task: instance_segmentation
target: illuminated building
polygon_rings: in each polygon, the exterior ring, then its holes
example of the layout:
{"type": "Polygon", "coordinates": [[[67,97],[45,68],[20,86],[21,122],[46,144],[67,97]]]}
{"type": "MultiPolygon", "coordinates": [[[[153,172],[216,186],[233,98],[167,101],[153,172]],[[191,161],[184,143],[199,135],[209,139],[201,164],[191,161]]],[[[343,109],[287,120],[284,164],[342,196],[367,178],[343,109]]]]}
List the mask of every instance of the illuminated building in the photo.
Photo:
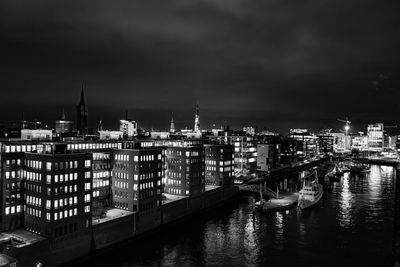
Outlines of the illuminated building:
{"type": "MultiPolygon", "coordinates": [[[[52,152],[44,153],[26,153],[26,167],[24,171],[24,175],[26,180],[25,191],[25,200],[26,200],[24,228],[28,231],[41,235],[49,239],[53,248],[57,247],[62,248],[66,243],[70,245],[74,244],[81,239],[90,239],[92,221],[91,204],[91,188],[92,184],[91,163],[91,155],[86,153],[62,154],[57,153],[57,145],[49,145],[52,152]]],[[[65,143],[60,146],[65,147],[65,143]]]]}
{"type": "Polygon", "coordinates": [[[280,166],[280,164],[281,144],[275,142],[271,142],[263,144],[258,144],[257,147],[257,171],[261,171],[265,172],[278,167],[280,166]]]}
{"type": "Polygon", "coordinates": [[[361,151],[369,150],[368,149],[368,137],[367,135],[363,135],[362,131],[359,135],[352,136],[351,144],[351,148],[354,149],[361,151]]]}
{"type": "Polygon", "coordinates": [[[318,154],[318,145],[317,138],[314,134],[310,134],[307,129],[290,129],[289,139],[290,138],[294,138],[297,142],[297,146],[296,151],[298,156],[300,160],[308,158],[313,157],[318,154]]]}
{"type": "Polygon", "coordinates": [[[256,134],[255,128],[253,127],[244,127],[243,130],[246,134],[253,136],[256,134]]]}
{"type": "Polygon", "coordinates": [[[169,139],[170,137],[170,132],[151,132],[150,135],[152,139],[169,139]]]}
{"type": "Polygon", "coordinates": [[[99,139],[102,140],[119,140],[123,138],[123,132],[121,131],[114,131],[102,130],[100,131],[99,132],[99,139]]]}
{"type": "Polygon", "coordinates": [[[111,151],[112,163],[112,188],[113,206],[117,208],[133,212],[148,213],[161,205],[161,201],[162,187],[161,183],[162,179],[163,157],[161,148],[145,148],[141,149],[115,149],[111,151]]]}
{"type": "Polygon", "coordinates": [[[0,231],[6,231],[23,226],[24,212],[23,175],[25,155],[25,152],[29,151],[36,150],[36,146],[25,142],[4,142],[0,144],[0,179],[1,183],[0,190],[1,188],[0,203],[0,231]]]}
{"type": "Polygon", "coordinates": [[[234,147],[231,145],[223,145],[205,144],[205,184],[210,185],[224,186],[233,184],[234,164],[234,147]]]}
{"type": "Polygon", "coordinates": [[[199,109],[199,105],[197,102],[196,109],[195,119],[194,126],[194,132],[198,132],[202,131],[200,129],[200,120],[199,109]]]}
{"type": "Polygon", "coordinates": [[[126,116],[125,120],[120,120],[120,131],[123,132],[124,137],[131,138],[136,137],[137,135],[137,125],[136,121],[130,120],[128,118],[128,114],[126,114],[126,116]]]}
{"type": "Polygon", "coordinates": [[[64,108],[62,112],[61,120],[57,120],[55,123],[55,133],[57,134],[61,134],[68,133],[72,132],[73,128],[73,122],[71,121],[67,121],[66,118],[64,111],[64,108]]]}
{"type": "Polygon", "coordinates": [[[383,123],[376,123],[374,124],[370,124],[367,126],[368,146],[368,150],[372,151],[379,152],[383,150],[384,142],[384,127],[383,123]]]}
{"type": "Polygon", "coordinates": [[[22,129],[21,132],[21,140],[52,140],[52,132],[51,130],[39,129],[22,129]]]}
{"type": "Polygon", "coordinates": [[[182,196],[188,196],[193,197],[201,195],[205,189],[205,173],[204,171],[205,167],[204,146],[190,146],[192,145],[183,146],[183,141],[177,146],[169,146],[166,150],[166,166],[165,179],[164,192],[170,194],[182,196]]]}
{"type": "Polygon", "coordinates": [[[257,141],[255,137],[245,135],[242,131],[236,134],[238,135],[230,135],[229,136],[227,132],[223,132],[224,135],[214,136],[209,137],[211,141],[223,144],[230,144],[234,146],[234,171],[237,176],[241,175],[245,175],[255,176],[257,167],[257,141]]]}
{"type": "Polygon", "coordinates": [[[88,109],[85,102],[84,91],[83,85],[82,84],[81,92],[81,96],[80,101],[76,108],[77,112],[77,120],[76,124],[77,128],[77,131],[79,135],[86,135],[88,132],[88,109]]]}
{"type": "Polygon", "coordinates": [[[111,166],[112,166],[110,154],[111,154],[111,150],[105,151],[92,152],[92,213],[93,217],[99,217],[105,212],[106,208],[111,207],[111,166]]]}
{"type": "Polygon", "coordinates": [[[323,129],[317,134],[317,138],[319,153],[327,153],[332,152],[334,151],[333,147],[334,143],[334,136],[331,132],[331,129],[323,129]]]}

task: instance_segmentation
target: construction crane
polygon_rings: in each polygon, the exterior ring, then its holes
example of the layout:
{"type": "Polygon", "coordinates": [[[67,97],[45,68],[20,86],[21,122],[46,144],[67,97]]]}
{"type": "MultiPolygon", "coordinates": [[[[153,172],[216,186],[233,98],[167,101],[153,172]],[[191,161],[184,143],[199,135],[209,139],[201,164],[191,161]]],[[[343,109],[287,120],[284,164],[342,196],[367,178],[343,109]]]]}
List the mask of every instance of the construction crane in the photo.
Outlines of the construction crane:
{"type": "Polygon", "coordinates": [[[338,121],[346,123],[345,128],[344,126],[345,132],[346,137],[348,134],[348,132],[350,128],[351,120],[350,122],[346,116],[346,120],[341,119],[337,119],[338,121]]]}

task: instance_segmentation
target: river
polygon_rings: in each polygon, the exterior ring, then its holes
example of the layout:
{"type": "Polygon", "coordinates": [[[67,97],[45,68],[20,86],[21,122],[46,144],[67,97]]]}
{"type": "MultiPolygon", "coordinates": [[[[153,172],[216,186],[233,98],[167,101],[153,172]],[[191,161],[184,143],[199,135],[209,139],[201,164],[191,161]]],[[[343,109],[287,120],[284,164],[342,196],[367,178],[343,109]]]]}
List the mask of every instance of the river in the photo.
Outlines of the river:
{"type": "Polygon", "coordinates": [[[339,182],[334,183],[332,191],[325,191],[323,198],[317,205],[302,211],[295,209],[289,211],[266,214],[253,213],[250,208],[253,196],[244,196],[239,200],[209,214],[195,217],[191,220],[175,226],[162,233],[139,241],[134,244],[119,247],[100,256],[87,260],[80,266],[247,266],[390,266],[392,257],[395,170],[391,167],[372,165],[370,173],[352,177],[347,172],[339,182]]]}

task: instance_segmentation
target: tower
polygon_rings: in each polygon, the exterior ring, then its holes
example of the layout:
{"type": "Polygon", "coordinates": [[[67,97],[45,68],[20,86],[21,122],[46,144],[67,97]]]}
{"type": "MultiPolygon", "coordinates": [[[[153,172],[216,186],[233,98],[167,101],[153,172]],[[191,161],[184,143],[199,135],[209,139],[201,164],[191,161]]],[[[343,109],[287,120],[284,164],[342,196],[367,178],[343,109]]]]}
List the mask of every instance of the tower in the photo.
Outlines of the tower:
{"type": "Polygon", "coordinates": [[[65,112],[63,107],[62,111],[61,120],[64,121],[66,120],[66,117],[65,112]]]}
{"type": "Polygon", "coordinates": [[[79,104],[77,106],[77,131],[79,135],[84,135],[88,133],[88,109],[85,102],[84,91],[83,85],[82,84],[81,92],[81,96],[79,104]]]}
{"type": "Polygon", "coordinates": [[[175,128],[173,116],[173,112],[171,116],[170,129],[170,133],[175,133],[175,128]]]}
{"type": "Polygon", "coordinates": [[[194,131],[196,132],[200,132],[200,120],[199,109],[199,105],[197,102],[196,109],[195,120],[194,127],[194,131]]]}

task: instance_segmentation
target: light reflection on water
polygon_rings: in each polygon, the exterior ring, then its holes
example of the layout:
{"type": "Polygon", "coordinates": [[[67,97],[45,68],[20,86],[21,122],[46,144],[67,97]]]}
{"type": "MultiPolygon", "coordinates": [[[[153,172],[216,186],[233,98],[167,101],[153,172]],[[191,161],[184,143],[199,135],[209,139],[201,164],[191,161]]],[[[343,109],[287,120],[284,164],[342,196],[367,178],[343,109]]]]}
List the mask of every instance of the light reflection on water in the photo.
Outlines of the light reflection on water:
{"type": "Polygon", "coordinates": [[[241,201],[232,204],[214,213],[207,218],[197,217],[191,221],[168,231],[136,246],[127,246],[110,255],[97,258],[83,265],[104,266],[147,266],[151,265],[164,266],[357,266],[389,266],[391,262],[391,252],[393,225],[394,170],[390,167],[371,166],[371,173],[357,176],[346,175],[338,182],[334,184],[332,192],[326,191],[321,201],[313,207],[299,212],[295,209],[285,212],[266,214],[253,213],[250,208],[253,196],[243,197],[241,201]]]}
{"type": "Polygon", "coordinates": [[[338,201],[339,205],[338,215],[338,219],[340,226],[346,228],[351,227],[353,223],[352,212],[352,204],[353,206],[355,200],[352,193],[350,189],[350,175],[349,173],[345,173],[342,178],[342,186],[338,201]]]}

